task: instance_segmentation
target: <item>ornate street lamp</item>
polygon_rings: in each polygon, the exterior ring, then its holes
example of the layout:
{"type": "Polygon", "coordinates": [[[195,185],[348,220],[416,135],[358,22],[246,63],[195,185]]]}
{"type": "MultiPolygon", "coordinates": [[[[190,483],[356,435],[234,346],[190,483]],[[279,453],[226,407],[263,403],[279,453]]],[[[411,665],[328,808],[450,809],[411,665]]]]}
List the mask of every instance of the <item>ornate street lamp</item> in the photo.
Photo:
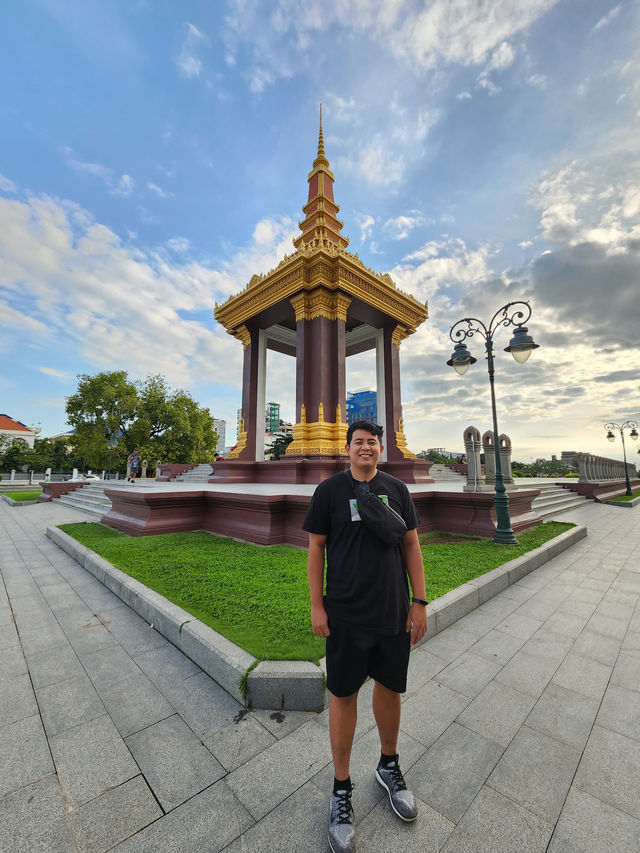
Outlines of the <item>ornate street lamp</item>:
{"type": "Polygon", "coordinates": [[[620,433],[622,441],[623,453],[625,469],[626,491],[626,496],[631,496],[632,492],[627,463],[624,435],[624,429],[631,429],[629,434],[633,441],[638,440],[637,422],[631,420],[627,420],[622,424],[618,424],[614,422],[605,424],[604,427],[608,432],[606,438],[611,442],[615,441],[615,436],[612,430],[617,429],[620,433]]]}
{"type": "Polygon", "coordinates": [[[495,495],[495,502],[497,521],[494,542],[501,544],[518,544],[511,526],[508,497],[504,484],[499,448],[498,432],[494,385],[493,336],[500,326],[515,326],[513,337],[504,351],[510,352],[518,363],[524,363],[529,357],[533,349],[538,348],[524,325],[532,314],[528,302],[517,301],[509,303],[498,310],[491,319],[488,327],[481,321],[475,318],[464,318],[452,326],[449,336],[455,345],[453,354],[447,363],[460,375],[465,374],[470,366],[477,361],[468,350],[464,341],[477,333],[484,339],[487,357],[490,386],[493,423],[496,476],[495,495]]]}

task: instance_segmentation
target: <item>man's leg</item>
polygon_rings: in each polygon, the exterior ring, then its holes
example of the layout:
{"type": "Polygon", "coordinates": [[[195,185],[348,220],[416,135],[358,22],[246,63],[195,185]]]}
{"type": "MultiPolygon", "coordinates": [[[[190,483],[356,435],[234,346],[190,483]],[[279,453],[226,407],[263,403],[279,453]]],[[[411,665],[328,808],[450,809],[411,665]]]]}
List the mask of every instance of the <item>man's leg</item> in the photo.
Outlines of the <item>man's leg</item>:
{"type": "Polygon", "coordinates": [[[378,729],[381,746],[381,752],[386,755],[394,755],[397,751],[397,744],[401,713],[401,694],[391,690],[376,681],[374,685],[373,696],[373,709],[378,729]]]}
{"type": "Polygon", "coordinates": [[[330,738],[334,767],[335,778],[339,780],[346,780],[350,773],[349,769],[351,752],[357,719],[357,704],[358,692],[346,697],[337,697],[332,694],[330,698],[329,723],[330,738]]]}

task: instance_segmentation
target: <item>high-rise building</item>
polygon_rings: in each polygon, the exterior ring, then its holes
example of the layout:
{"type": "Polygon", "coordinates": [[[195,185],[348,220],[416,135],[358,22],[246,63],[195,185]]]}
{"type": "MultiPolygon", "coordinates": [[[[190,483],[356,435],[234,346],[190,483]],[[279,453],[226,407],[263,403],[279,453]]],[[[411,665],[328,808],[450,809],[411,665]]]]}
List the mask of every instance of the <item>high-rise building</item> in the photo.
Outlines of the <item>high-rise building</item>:
{"type": "Polygon", "coordinates": [[[226,421],[222,419],[218,419],[214,418],[213,420],[214,424],[214,428],[218,435],[218,440],[216,450],[221,453],[226,446],[226,421]]]}
{"type": "Polygon", "coordinates": [[[377,394],[375,391],[367,390],[348,394],[346,403],[347,413],[347,422],[349,425],[358,420],[367,420],[376,423],[377,417],[377,394]]]}
{"type": "Polygon", "coordinates": [[[280,423],[280,404],[275,402],[269,402],[265,411],[265,433],[274,433],[278,432],[280,423]]]}

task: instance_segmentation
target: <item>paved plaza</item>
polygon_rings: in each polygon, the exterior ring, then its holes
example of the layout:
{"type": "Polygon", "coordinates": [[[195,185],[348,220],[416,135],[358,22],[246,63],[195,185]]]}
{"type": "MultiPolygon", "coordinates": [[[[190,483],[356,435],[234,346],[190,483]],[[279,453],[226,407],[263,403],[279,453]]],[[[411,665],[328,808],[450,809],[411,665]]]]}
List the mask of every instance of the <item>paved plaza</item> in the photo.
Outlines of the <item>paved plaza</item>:
{"type": "MultiPolygon", "coordinates": [[[[241,853],[325,851],[331,778],[327,714],[245,710],[203,672],[46,537],[46,526],[89,519],[84,513],[53,503],[15,509],[0,501],[0,850],[9,853],[41,851],[117,851],[241,853]]],[[[398,747],[405,776],[418,799],[419,818],[413,825],[395,818],[373,774],[380,751],[370,705],[371,684],[363,686],[352,763],[358,853],[437,853],[631,853],[640,847],[640,512],[589,503],[558,518],[588,526],[588,537],[413,651],[398,747]]]]}

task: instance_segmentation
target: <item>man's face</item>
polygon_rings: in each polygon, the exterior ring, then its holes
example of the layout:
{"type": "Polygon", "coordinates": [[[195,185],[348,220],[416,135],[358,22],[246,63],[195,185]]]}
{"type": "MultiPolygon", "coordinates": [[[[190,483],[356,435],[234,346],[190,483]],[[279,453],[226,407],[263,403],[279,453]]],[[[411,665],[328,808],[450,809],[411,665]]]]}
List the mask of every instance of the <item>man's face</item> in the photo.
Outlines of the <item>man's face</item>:
{"type": "Polygon", "coordinates": [[[351,441],[351,444],[346,446],[346,450],[349,455],[350,461],[352,468],[357,469],[365,473],[375,469],[383,448],[377,436],[375,436],[363,429],[358,429],[354,431],[351,441]]]}

